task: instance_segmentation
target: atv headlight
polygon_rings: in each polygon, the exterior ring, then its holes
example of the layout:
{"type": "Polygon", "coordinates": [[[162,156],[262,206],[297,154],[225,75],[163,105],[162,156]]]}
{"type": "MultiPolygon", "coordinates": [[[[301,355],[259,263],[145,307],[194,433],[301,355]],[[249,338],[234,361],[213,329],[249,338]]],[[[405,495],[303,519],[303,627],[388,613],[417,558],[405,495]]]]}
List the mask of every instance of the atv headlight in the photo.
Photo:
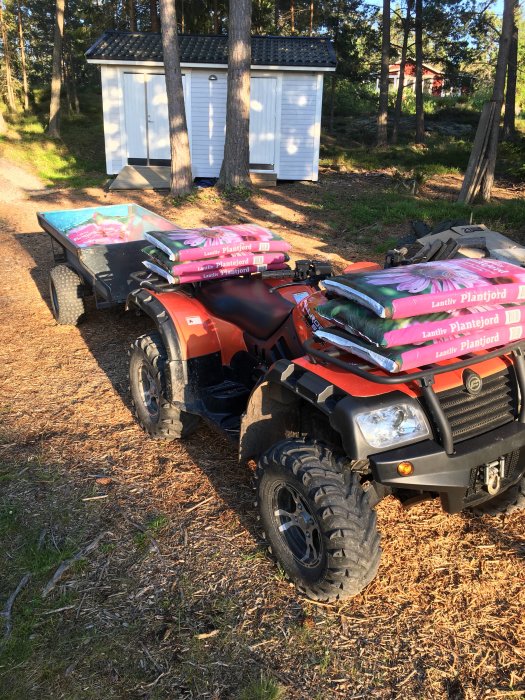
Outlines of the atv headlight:
{"type": "Polygon", "coordinates": [[[373,447],[382,449],[402,443],[424,438],[430,436],[430,429],[424,413],[419,406],[408,403],[400,403],[370,411],[356,414],[356,421],[366,442],[373,447]]]}

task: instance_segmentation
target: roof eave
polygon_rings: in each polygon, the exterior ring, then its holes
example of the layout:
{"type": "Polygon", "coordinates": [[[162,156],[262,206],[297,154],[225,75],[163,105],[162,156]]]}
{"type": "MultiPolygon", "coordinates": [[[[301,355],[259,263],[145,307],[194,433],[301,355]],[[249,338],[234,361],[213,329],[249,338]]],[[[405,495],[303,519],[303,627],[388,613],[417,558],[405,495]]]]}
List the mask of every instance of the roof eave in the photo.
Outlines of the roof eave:
{"type": "MultiPolygon", "coordinates": [[[[291,71],[306,72],[335,72],[336,66],[301,66],[279,65],[275,64],[267,65],[252,64],[251,70],[291,71]]],[[[164,63],[161,61],[143,60],[145,61],[137,60],[109,59],[86,58],[87,62],[96,65],[129,65],[149,67],[163,67],[164,63]]],[[[189,63],[181,62],[181,68],[185,68],[220,69],[227,70],[227,64],[201,63],[189,63]]]]}

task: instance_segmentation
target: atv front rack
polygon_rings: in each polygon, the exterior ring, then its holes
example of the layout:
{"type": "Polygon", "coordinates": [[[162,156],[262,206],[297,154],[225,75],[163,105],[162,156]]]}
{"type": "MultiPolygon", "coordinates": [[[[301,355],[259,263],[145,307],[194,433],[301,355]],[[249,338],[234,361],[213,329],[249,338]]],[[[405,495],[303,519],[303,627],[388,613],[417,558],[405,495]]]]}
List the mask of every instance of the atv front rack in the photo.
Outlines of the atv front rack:
{"type": "Polygon", "coordinates": [[[330,364],[345,370],[374,383],[385,385],[397,385],[414,381],[419,385],[423,396],[439,431],[444,449],[450,455],[454,453],[454,443],[450,425],[441,405],[439,399],[432,386],[437,375],[469,367],[497,357],[508,355],[513,355],[513,365],[519,390],[520,403],[519,422],[525,423],[525,339],[504,346],[480,355],[471,354],[466,358],[453,363],[443,365],[433,364],[413,372],[404,372],[393,375],[378,374],[366,365],[360,365],[340,359],[315,346],[317,342],[310,338],[302,344],[308,356],[320,360],[325,364],[330,364]]]}

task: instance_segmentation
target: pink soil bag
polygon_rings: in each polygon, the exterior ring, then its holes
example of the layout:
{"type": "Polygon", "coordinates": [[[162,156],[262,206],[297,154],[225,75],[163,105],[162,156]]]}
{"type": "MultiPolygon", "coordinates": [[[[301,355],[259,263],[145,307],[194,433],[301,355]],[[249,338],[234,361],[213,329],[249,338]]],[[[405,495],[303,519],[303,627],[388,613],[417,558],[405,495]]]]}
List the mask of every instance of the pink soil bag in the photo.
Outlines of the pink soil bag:
{"type": "Polygon", "coordinates": [[[166,232],[162,231],[154,231],[145,233],[146,239],[165,253],[171,261],[178,262],[201,260],[226,255],[243,253],[286,252],[292,247],[279,236],[271,231],[255,224],[242,224],[244,225],[220,226],[209,228],[178,230],[166,232]]]}
{"type": "Polygon", "coordinates": [[[525,301],[525,270],[518,266],[494,259],[468,260],[458,260],[454,259],[399,267],[367,272],[343,275],[327,279],[323,283],[328,292],[350,299],[374,312],[378,317],[397,319],[464,308],[521,302],[525,301]]]}
{"type": "Polygon", "coordinates": [[[388,348],[403,345],[425,343],[431,340],[439,340],[486,330],[494,327],[521,324],[525,324],[525,305],[517,305],[486,307],[475,307],[471,309],[459,309],[448,313],[430,314],[401,319],[386,319],[380,318],[368,309],[342,297],[337,297],[318,305],[317,312],[320,316],[353,334],[380,347],[388,348]]]}
{"type": "Polygon", "coordinates": [[[372,363],[391,373],[412,369],[448,359],[460,357],[468,353],[501,346],[511,342],[517,341],[525,337],[525,326],[518,325],[493,328],[489,331],[476,333],[443,341],[431,342],[417,346],[402,346],[390,349],[384,349],[373,346],[358,338],[338,329],[328,328],[315,331],[316,337],[346,351],[372,363]]]}
{"type": "Polygon", "coordinates": [[[281,270],[288,269],[287,265],[280,263],[264,265],[251,265],[200,272],[193,274],[186,274],[182,276],[174,276],[164,268],[148,260],[142,262],[146,268],[164,278],[171,284],[178,284],[193,283],[224,278],[234,276],[263,272],[267,270],[281,270]]]}

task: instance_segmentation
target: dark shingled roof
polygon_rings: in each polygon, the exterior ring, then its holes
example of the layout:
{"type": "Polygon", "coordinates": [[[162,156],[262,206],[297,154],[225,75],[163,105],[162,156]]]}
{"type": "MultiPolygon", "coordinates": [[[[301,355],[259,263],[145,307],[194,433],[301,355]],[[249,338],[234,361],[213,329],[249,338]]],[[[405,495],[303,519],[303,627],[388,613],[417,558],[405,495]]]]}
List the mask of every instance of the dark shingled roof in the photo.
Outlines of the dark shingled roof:
{"type": "MultiPolygon", "coordinates": [[[[335,68],[336,58],[332,44],[329,39],[306,37],[256,36],[252,38],[252,65],[266,65],[292,67],[313,67],[335,68]]],[[[151,61],[163,63],[161,34],[133,32],[106,31],[86,53],[87,60],[122,61],[151,61]]],[[[228,37],[223,35],[180,35],[181,64],[227,64],[228,48],[228,37]]]]}

